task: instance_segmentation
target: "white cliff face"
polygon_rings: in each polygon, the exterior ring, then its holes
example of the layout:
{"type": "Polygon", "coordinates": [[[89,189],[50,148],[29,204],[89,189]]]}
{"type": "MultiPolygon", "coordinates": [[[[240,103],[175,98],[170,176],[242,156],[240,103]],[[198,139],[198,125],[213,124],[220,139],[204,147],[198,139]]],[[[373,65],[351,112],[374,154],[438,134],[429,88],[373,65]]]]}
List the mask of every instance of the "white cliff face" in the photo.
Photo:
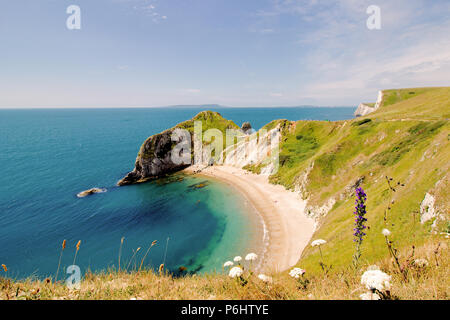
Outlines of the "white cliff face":
{"type": "Polygon", "coordinates": [[[261,169],[261,173],[260,174],[264,176],[268,176],[272,175],[275,171],[275,167],[272,162],[271,164],[270,162],[270,164],[266,166],[261,169]]]}
{"type": "Polygon", "coordinates": [[[431,194],[427,193],[426,193],[425,197],[422,202],[420,206],[421,222],[422,224],[431,219],[435,218],[437,215],[437,213],[434,206],[435,204],[435,199],[431,194]]]}
{"type": "Polygon", "coordinates": [[[306,189],[308,182],[308,177],[310,173],[314,167],[314,161],[310,163],[310,164],[304,172],[299,175],[296,181],[295,186],[295,192],[299,193],[300,197],[305,200],[308,199],[309,196],[306,189]]]}
{"type": "Polygon", "coordinates": [[[260,137],[258,138],[257,134],[241,137],[242,141],[238,142],[236,145],[228,147],[224,152],[218,164],[222,164],[241,168],[247,165],[262,165],[261,174],[266,175],[272,175],[278,167],[277,159],[275,158],[271,161],[272,158],[278,150],[279,142],[281,138],[281,133],[279,127],[271,130],[266,133],[262,133],[260,137]]]}
{"type": "Polygon", "coordinates": [[[317,223],[320,219],[321,218],[327,215],[328,213],[333,207],[336,202],[335,198],[331,197],[321,206],[311,206],[307,205],[305,211],[305,212],[309,217],[313,218],[316,222],[317,223]]]}
{"type": "Polygon", "coordinates": [[[379,91],[378,93],[378,97],[375,105],[374,108],[376,110],[380,107],[383,99],[383,91],[379,91]]]}
{"type": "Polygon", "coordinates": [[[362,103],[358,106],[358,107],[354,113],[354,116],[357,117],[361,117],[371,113],[375,111],[376,110],[374,107],[370,107],[369,105],[362,103]]]}
{"type": "Polygon", "coordinates": [[[354,114],[355,117],[361,117],[369,114],[377,110],[381,105],[383,99],[383,95],[384,95],[382,91],[379,91],[378,94],[377,100],[374,106],[372,107],[367,104],[363,103],[360,104],[356,110],[354,114]]]}

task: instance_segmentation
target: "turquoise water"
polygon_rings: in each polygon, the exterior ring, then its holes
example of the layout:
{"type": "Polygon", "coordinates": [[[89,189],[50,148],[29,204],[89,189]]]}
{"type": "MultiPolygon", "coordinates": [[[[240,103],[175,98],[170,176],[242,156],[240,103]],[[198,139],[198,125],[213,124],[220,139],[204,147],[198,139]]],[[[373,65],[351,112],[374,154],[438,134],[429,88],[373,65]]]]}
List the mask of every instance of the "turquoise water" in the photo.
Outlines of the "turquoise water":
{"type": "MultiPolygon", "coordinates": [[[[139,265],[143,254],[154,239],[159,244],[152,248],[145,262],[145,267],[157,267],[164,262],[171,271],[185,265],[190,272],[221,270],[222,263],[237,254],[242,255],[253,249],[261,235],[255,228],[255,215],[249,215],[247,205],[241,195],[220,182],[208,180],[205,188],[194,188],[195,184],[205,182],[205,178],[178,176],[184,179],[168,179],[155,182],[118,188],[114,184],[132,169],[139,147],[146,138],[192,117],[201,110],[194,108],[170,109],[80,109],[0,110],[0,263],[8,266],[8,277],[19,278],[34,275],[41,278],[55,274],[62,240],[67,239],[67,247],[62,258],[62,266],[72,265],[76,243],[81,239],[81,245],[76,262],[84,273],[87,269],[99,271],[118,266],[120,239],[125,236],[122,252],[122,267],[139,265]],[[76,193],[93,187],[104,187],[108,192],[79,199],[76,193]],[[137,247],[141,247],[134,260],[130,260],[137,247]]],[[[353,108],[324,108],[238,109],[215,109],[238,124],[249,120],[256,129],[276,118],[332,120],[352,118],[353,108]]]]}

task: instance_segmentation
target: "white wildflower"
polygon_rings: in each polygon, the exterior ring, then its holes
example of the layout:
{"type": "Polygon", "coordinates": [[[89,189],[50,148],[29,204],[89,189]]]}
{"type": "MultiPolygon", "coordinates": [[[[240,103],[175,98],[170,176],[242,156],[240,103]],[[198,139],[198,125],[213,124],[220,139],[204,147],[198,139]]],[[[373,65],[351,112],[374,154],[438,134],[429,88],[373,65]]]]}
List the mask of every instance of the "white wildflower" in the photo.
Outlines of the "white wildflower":
{"type": "Polygon", "coordinates": [[[240,256],[236,256],[236,258],[235,256],[233,260],[236,262],[240,262],[242,259],[242,257],[240,256]]]}
{"type": "Polygon", "coordinates": [[[229,276],[233,278],[238,277],[239,277],[243,274],[243,270],[239,267],[235,267],[231,268],[231,269],[229,273],[229,276]]]}
{"type": "Polygon", "coordinates": [[[365,293],[360,295],[361,300],[379,300],[381,299],[379,295],[375,293],[369,292],[365,293]]]}
{"type": "Polygon", "coordinates": [[[382,234],[386,237],[391,235],[391,232],[387,229],[383,229],[382,232],[382,234]]]}
{"type": "Polygon", "coordinates": [[[233,265],[234,263],[232,261],[229,261],[225,262],[223,266],[225,267],[229,267],[233,265]]]}
{"type": "Polygon", "coordinates": [[[316,239],[318,240],[314,240],[311,244],[312,247],[318,246],[322,245],[326,243],[326,241],[322,239],[316,239]]]}
{"type": "Polygon", "coordinates": [[[260,274],[259,273],[258,278],[264,282],[268,283],[272,283],[273,281],[272,277],[262,274],[260,274]]]}
{"type": "Polygon", "coordinates": [[[425,259],[415,259],[413,262],[414,265],[418,267],[423,267],[421,268],[428,266],[429,264],[427,260],[425,259]]]}
{"type": "Polygon", "coordinates": [[[249,261],[253,261],[257,259],[257,255],[254,253],[250,253],[246,255],[245,260],[249,261]]]}
{"type": "Polygon", "coordinates": [[[365,271],[361,278],[361,284],[365,285],[367,289],[372,290],[377,289],[375,290],[381,291],[390,290],[390,286],[391,276],[390,276],[383,272],[379,270],[369,270],[365,271]]]}
{"type": "Polygon", "coordinates": [[[290,276],[297,279],[306,272],[304,271],[306,270],[304,270],[300,268],[293,268],[289,273],[290,276]]]}

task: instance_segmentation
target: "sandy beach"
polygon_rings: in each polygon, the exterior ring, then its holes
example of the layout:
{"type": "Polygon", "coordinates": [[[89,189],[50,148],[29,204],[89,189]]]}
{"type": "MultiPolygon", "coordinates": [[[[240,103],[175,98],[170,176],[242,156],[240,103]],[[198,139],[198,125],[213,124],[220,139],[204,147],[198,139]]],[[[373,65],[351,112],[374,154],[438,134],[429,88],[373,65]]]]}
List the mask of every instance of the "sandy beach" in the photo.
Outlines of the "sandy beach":
{"type": "MultiPolygon", "coordinates": [[[[213,166],[204,169],[198,174],[216,178],[228,184],[239,191],[253,206],[261,216],[267,228],[269,239],[269,244],[264,263],[263,262],[262,271],[267,272],[280,272],[286,270],[297,263],[303,250],[308,243],[312,236],[314,231],[314,221],[306,216],[304,213],[306,203],[295,193],[287,190],[282,186],[269,184],[267,176],[257,175],[235,167],[227,166],[213,166]]],[[[191,167],[185,170],[189,174],[199,169],[195,167],[191,167]]]]}

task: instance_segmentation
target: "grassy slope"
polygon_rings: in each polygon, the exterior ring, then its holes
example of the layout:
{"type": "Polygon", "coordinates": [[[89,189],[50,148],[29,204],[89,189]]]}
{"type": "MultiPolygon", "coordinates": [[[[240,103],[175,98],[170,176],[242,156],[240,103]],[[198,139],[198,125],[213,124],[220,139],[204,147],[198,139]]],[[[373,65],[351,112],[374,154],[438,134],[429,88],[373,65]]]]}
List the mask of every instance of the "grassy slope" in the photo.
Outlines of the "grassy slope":
{"type": "MultiPolygon", "coordinates": [[[[321,299],[359,299],[359,295],[366,291],[360,283],[360,273],[349,269],[336,273],[332,273],[327,276],[306,274],[306,278],[310,281],[306,289],[299,289],[298,283],[285,273],[273,275],[273,284],[265,284],[255,277],[245,272],[244,276],[248,283],[245,287],[240,286],[239,282],[226,276],[214,274],[201,276],[189,275],[177,278],[167,275],[159,275],[151,271],[131,272],[127,273],[112,271],[102,274],[86,274],[79,290],[70,290],[63,284],[30,279],[18,282],[0,278],[0,299],[137,299],[248,299],[252,300],[261,299],[300,299],[304,300],[321,299]]],[[[392,287],[391,292],[394,298],[401,299],[448,299],[448,285],[447,280],[449,276],[449,252],[447,247],[441,247],[435,255],[436,247],[434,238],[416,250],[416,256],[427,259],[431,262],[425,269],[411,268],[406,282],[397,274],[387,258],[377,263],[383,270],[392,276],[392,287]]]]}
{"type": "Polygon", "coordinates": [[[372,115],[380,116],[380,119],[400,119],[404,118],[413,119],[431,119],[435,120],[442,119],[450,119],[450,87],[445,87],[441,88],[419,88],[396,90],[385,90],[382,108],[372,115]]]}
{"type": "Polygon", "coordinates": [[[202,133],[211,128],[217,129],[225,134],[227,129],[240,129],[233,121],[225,119],[217,112],[209,111],[203,111],[198,114],[192,119],[181,123],[176,126],[178,128],[187,129],[192,135],[194,132],[194,121],[202,121],[202,133]]]}
{"type": "MultiPolygon", "coordinates": [[[[363,187],[368,195],[368,223],[370,227],[363,248],[363,258],[368,262],[375,262],[388,254],[381,231],[384,227],[383,216],[390,198],[390,193],[385,177],[387,175],[401,181],[406,186],[398,189],[394,196],[396,203],[392,206],[388,227],[393,233],[393,238],[398,246],[420,245],[430,236],[430,222],[422,226],[419,222],[419,206],[426,193],[435,186],[436,182],[443,179],[444,183],[435,192],[442,212],[448,212],[449,197],[447,192],[450,151],[449,143],[450,88],[426,88],[422,89],[386,90],[382,106],[373,114],[350,121],[331,122],[313,121],[298,121],[290,124],[281,144],[280,161],[281,166],[279,172],[270,178],[272,182],[281,184],[289,188],[295,188],[304,171],[314,162],[314,166],[308,176],[308,182],[304,194],[308,196],[311,204],[322,205],[331,197],[338,200],[326,217],[320,220],[320,226],[314,237],[324,239],[329,242],[322,248],[325,261],[337,269],[348,266],[351,262],[354,251],[354,245],[352,240],[354,195],[346,187],[353,185],[359,178],[364,177],[363,187]]],[[[317,249],[308,247],[304,252],[298,266],[319,272],[320,255],[317,249]]]]}

